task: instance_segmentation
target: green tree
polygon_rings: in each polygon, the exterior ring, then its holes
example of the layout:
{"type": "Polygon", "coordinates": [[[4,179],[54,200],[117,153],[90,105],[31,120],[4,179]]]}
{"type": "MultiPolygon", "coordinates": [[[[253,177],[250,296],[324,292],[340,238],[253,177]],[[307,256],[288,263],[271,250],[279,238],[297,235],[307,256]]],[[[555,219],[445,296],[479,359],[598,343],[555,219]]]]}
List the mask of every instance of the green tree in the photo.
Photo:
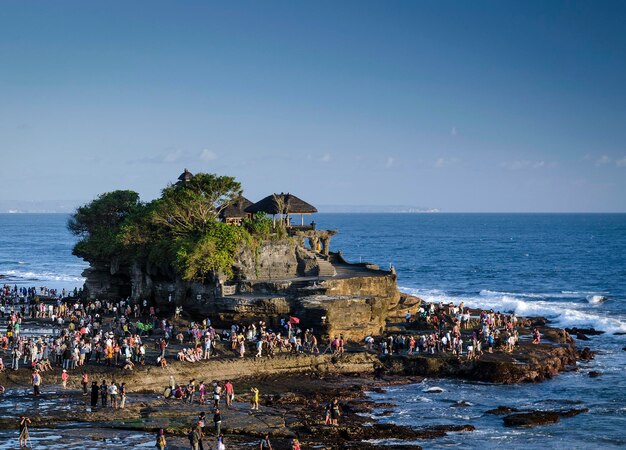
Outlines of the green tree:
{"type": "Polygon", "coordinates": [[[69,218],[67,226],[71,233],[81,238],[74,248],[73,254],[88,259],[113,256],[121,250],[117,240],[117,234],[121,225],[127,217],[141,207],[139,196],[136,192],[128,190],[119,190],[102,194],[90,203],[81,207],[69,218]]]}
{"type": "Polygon", "coordinates": [[[199,173],[191,178],[188,182],[169,186],[162,191],[162,195],[152,213],[152,221],[165,229],[174,236],[199,236],[204,234],[217,219],[222,209],[239,197],[242,193],[241,185],[233,177],[199,173]]]}

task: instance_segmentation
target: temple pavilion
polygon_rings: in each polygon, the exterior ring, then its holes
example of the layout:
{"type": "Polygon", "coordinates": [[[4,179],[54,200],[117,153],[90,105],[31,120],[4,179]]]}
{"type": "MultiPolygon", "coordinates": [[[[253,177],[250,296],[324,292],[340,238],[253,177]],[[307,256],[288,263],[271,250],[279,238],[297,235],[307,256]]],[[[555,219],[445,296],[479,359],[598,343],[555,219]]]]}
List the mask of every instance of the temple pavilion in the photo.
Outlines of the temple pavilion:
{"type": "Polygon", "coordinates": [[[253,214],[257,212],[263,212],[273,217],[275,223],[277,215],[281,219],[286,221],[289,226],[290,222],[290,215],[301,215],[301,226],[304,226],[304,216],[317,213],[317,209],[313,206],[292,194],[288,193],[281,193],[279,194],[272,194],[249,206],[244,211],[253,214]]]}

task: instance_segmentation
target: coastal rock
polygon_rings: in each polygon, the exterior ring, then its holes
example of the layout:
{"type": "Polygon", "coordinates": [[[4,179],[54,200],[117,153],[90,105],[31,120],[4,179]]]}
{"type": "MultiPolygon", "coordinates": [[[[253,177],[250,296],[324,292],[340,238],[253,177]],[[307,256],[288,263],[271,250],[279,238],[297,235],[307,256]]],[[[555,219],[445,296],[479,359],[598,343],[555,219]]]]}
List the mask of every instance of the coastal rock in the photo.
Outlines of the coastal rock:
{"type": "Polygon", "coordinates": [[[605,333],[604,331],[600,331],[593,328],[583,328],[573,327],[571,328],[565,328],[566,331],[571,334],[576,335],[580,333],[586,335],[600,335],[605,333]]]}
{"type": "Polygon", "coordinates": [[[589,337],[584,334],[580,332],[576,334],[576,339],[579,340],[589,341],[590,339],[589,337]]]}
{"type": "Polygon", "coordinates": [[[502,415],[509,414],[512,412],[519,412],[519,410],[515,408],[504,406],[498,406],[497,408],[489,410],[486,411],[487,414],[502,415]]]}
{"type": "Polygon", "coordinates": [[[591,351],[589,347],[585,347],[579,354],[579,358],[586,361],[591,360],[593,359],[595,355],[594,352],[591,351]]]}
{"type": "Polygon", "coordinates": [[[602,372],[596,371],[591,371],[590,373],[589,371],[589,376],[592,378],[600,377],[602,374],[602,372]]]}
{"type": "Polygon", "coordinates": [[[503,417],[504,425],[510,427],[531,427],[541,425],[551,424],[559,422],[561,418],[569,418],[588,411],[587,407],[580,409],[573,409],[562,411],[532,411],[513,414],[503,417]]]}

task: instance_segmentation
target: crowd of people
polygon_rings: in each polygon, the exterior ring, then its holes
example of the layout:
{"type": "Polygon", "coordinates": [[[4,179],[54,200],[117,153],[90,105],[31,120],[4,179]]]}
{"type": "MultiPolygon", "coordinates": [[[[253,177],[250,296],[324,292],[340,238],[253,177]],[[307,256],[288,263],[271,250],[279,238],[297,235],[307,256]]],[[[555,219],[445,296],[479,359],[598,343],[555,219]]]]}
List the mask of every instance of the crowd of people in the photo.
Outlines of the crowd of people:
{"type": "MultiPolygon", "coordinates": [[[[432,303],[420,308],[416,317],[407,312],[406,319],[407,323],[416,322],[419,327],[428,330],[415,334],[406,333],[386,336],[378,343],[381,355],[404,354],[438,354],[447,353],[459,357],[463,355],[470,360],[480,358],[485,352],[492,353],[497,348],[507,352],[512,352],[518,346],[520,338],[518,326],[518,319],[515,314],[506,314],[492,311],[480,311],[474,318],[469,309],[462,302],[458,305],[439,303],[432,303]]],[[[372,337],[368,337],[364,340],[369,351],[374,349],[375,341],[372,337]]],[[[533,343],[540,343],[540,332],[536,327],[533,331],[533,343]]]]}

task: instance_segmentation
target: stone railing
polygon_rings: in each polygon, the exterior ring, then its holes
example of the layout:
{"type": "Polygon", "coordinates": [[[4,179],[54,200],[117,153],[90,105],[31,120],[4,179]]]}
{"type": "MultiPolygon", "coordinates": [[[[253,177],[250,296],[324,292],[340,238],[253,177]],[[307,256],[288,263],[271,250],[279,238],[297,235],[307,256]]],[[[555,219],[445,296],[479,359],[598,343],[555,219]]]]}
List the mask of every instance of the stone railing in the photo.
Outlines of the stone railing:
{"type": "Polygon", "coordinates": [[[226,296],[233,295],[235,294],[237,290],[237,286],[235,285],[222,285],[221,289],[222,293],[222,296],[226,296]]]}

